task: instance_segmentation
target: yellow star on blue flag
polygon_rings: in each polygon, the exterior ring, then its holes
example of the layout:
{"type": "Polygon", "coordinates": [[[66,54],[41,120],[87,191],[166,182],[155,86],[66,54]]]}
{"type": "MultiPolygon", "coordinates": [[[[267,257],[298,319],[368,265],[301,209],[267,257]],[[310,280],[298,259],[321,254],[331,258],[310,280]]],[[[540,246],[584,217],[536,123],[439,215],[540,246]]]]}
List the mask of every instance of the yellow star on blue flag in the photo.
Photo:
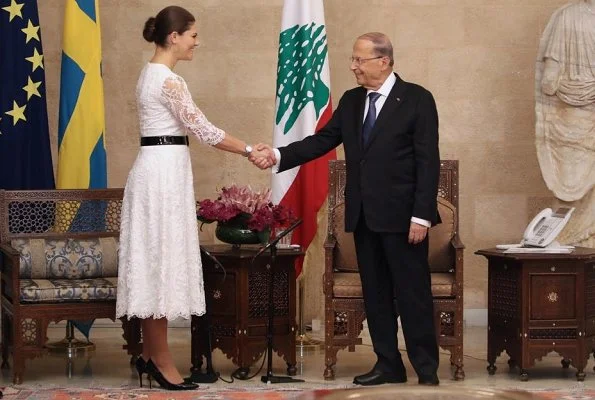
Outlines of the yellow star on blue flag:
{"type": "Polygon", "coordinates": [[[13,22],[11,21],[16,17],[20,17],[21,19],[23,18],[22,11],[21,11],[24,5],[23,2],[19,3],[18,4],[16,0],[10,0],[10,5],[1,8],[3,10],[9,13],[9,22],[13,22]]]}
{"type": "Polygon", "coordinates": [[[0,78],[2,82],[0,88],[0,189],[54,189],[54,179],[50,146],[47,113],[45,75],[43,67],[43,52],[39,22],[37,0],[0,0],[0,78]]]}
{"type": "Polygon", "coordinates": [[[39,26],[34,26],[31,21],[32,20],[28,20],[27,27],[22,29],[22,30],[26,35],[26,43],[27,43],[32,39],[39,41],[39,37],[38,33],[39,29],[39,26]]]}

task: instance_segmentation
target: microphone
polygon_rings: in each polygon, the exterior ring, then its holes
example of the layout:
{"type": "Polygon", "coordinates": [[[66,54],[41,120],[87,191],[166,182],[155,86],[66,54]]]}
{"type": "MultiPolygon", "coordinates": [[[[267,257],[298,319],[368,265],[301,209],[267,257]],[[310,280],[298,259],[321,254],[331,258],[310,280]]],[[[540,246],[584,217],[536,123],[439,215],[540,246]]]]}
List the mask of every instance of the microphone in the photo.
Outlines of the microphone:
{"type": "Polygon", "coordinates": [[[271,241],[265,246],[257,252],[253,259],[255,259],[267,250],[272,247],[276,245],[282,238],[295,229],[302,223],[302,219],[298,218],[298,219],[294,221],[291,225],[276,236],[274,240],[271,241]]]}

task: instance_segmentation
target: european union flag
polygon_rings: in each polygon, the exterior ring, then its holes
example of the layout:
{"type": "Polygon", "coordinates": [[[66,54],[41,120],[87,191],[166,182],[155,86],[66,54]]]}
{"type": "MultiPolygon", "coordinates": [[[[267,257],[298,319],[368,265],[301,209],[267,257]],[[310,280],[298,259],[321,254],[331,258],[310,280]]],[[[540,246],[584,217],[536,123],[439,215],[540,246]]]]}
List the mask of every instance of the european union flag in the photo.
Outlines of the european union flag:
{"type": "Polygon", "coordinates": [[[3,82],[0,86],[0,189],[53,189],[54,184],[47,115],[45,76],[43,61],[43,51],[39,24],[37,0],[0,0],[0,78],[3,82]]]}

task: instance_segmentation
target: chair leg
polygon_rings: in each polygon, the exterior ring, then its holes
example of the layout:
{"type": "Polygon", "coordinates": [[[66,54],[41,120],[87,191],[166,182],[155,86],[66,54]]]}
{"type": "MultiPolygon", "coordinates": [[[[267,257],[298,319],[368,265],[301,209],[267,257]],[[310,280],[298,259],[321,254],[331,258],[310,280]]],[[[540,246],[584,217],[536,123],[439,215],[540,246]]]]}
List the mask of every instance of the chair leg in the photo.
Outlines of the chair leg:
{"type": "MultiPolygon", "coordinates": [[[[21,345],[22,341],[21,338],[15,338],[13,345],[13,349],[12,353],[13,359],[13,383],[19,385],[17,384],[22,384],[25,367],[25,358],[23,354],[23,350],[21,349],[21,345]]],[[[15,336],[17,334],[15,331],[15,336]]]]}
{"type": "Polygon", "coordinates": [[[140,320],[137,318],[133,318],[129,320],[125,317],[121,318],[122,322],[123,336],[127,344],[123,346],[131,357],[130,361],[132,365],[140,355],[142,353],[141,332],[140,320]]]}
{"type": "Polygon", "coordinates": [[[326,367],[324,373],[324,380],[335,380],[335,374],[334,367],[337,361],[337,355],[338,349],[333,346],[332,343],[325,343],[325,363],[326,367]]]}
{"type": "Polygon", "coordinates": [[[9,369],[10,367],[8,360],[9,358],[9,348],[12,344],[11,342],[11,338],[12,322],[3,308],[1,313],[2,345],[2,363],[0,367],[2,369],[9,369]]]}
{"type": "Polygon", "coordinates": [[[451,353],[451,357],[456,368],[454,375],[455,381],[461,381],[465,379],[465,374],[463,368],[463,345],[458,345],[454,347],[454,351],[451,353]]]}
{"type": "Polygon", "coordinates": [[[15,354],[14,359],[13,381],[14,385],[18,385],[22,384],[23,380],[24,370],[24,360],[20,360],[20,362],[17,362],[17,358],[21,359],[23,357],[21,356],[16,356],[15,354]]]}
{"type": "Polygon", "coordinates": [[[25,360],[35,354],[42,355],[44,343],[47,338],[47,327],[50,323],[42,318],[32,318],[12,317],[11,333],[13,368],[13,384],[22,384],[25,368],[25,360]],[[29,351],[25,355],[24,346],[35,349],[29,351]]]}
{"type": "Polygon", "coordinates": [[[334,348],[333,343],[335,328],[335,314],[332,305],[332,301],[327,297],[325,300],[325,308],[326,306],[325,315],[325,361],[324,380],[334,380],[335,376],[334,367],[336,363],[337,359],[336,355],[338,350],[334,348]]]}

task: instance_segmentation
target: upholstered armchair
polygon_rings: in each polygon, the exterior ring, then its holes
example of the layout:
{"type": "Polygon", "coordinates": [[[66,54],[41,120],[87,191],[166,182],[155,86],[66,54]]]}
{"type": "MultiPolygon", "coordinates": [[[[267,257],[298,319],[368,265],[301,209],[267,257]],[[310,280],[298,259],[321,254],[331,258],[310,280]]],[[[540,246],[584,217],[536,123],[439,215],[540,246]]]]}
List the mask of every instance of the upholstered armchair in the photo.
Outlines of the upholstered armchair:
{"type": "MultiPolygon", "coordinates": [[[[26,360],[44,355],[47,351],[47,331],[50,323],[66,320],[88,320],[102,318],[115,319],[118,272],[117,257],[123,189],[0,191],[0,273],[2,356],[1,368],[9,368],[9,357],[12,352],[13,380],[15,384],[22,384],[26,360]]],[[[142,351],[140,321],[136,318],[122,317],[122,326],[126,343],[123,347],[131,357],[132,364],[142,351]]]]}
{"type": "MultiPolygon", "coordinates": [[[[334,367],[337,361],[337,351],[347,347],[350,352],[355,351],[355,345],[362,343],[360,336],[365,315],[361,284],[352,234],[344,232],[344,192],[346,179],[345,175],[346,169],[344,160],[329,161],[328,235],[325,244],[325,269],[323,280],[325,299],[325,367],[324,376],[326,380],[334,380],[334,367]]],[[[429,230],[429,258],[436,330],[439,346],[450,352],[450,361],[454,371],[454,380],[464,380],[463,358],[463,247],[458,235],[458,160],[441,160],[438,207],[443,222],[429,230]]]]}

